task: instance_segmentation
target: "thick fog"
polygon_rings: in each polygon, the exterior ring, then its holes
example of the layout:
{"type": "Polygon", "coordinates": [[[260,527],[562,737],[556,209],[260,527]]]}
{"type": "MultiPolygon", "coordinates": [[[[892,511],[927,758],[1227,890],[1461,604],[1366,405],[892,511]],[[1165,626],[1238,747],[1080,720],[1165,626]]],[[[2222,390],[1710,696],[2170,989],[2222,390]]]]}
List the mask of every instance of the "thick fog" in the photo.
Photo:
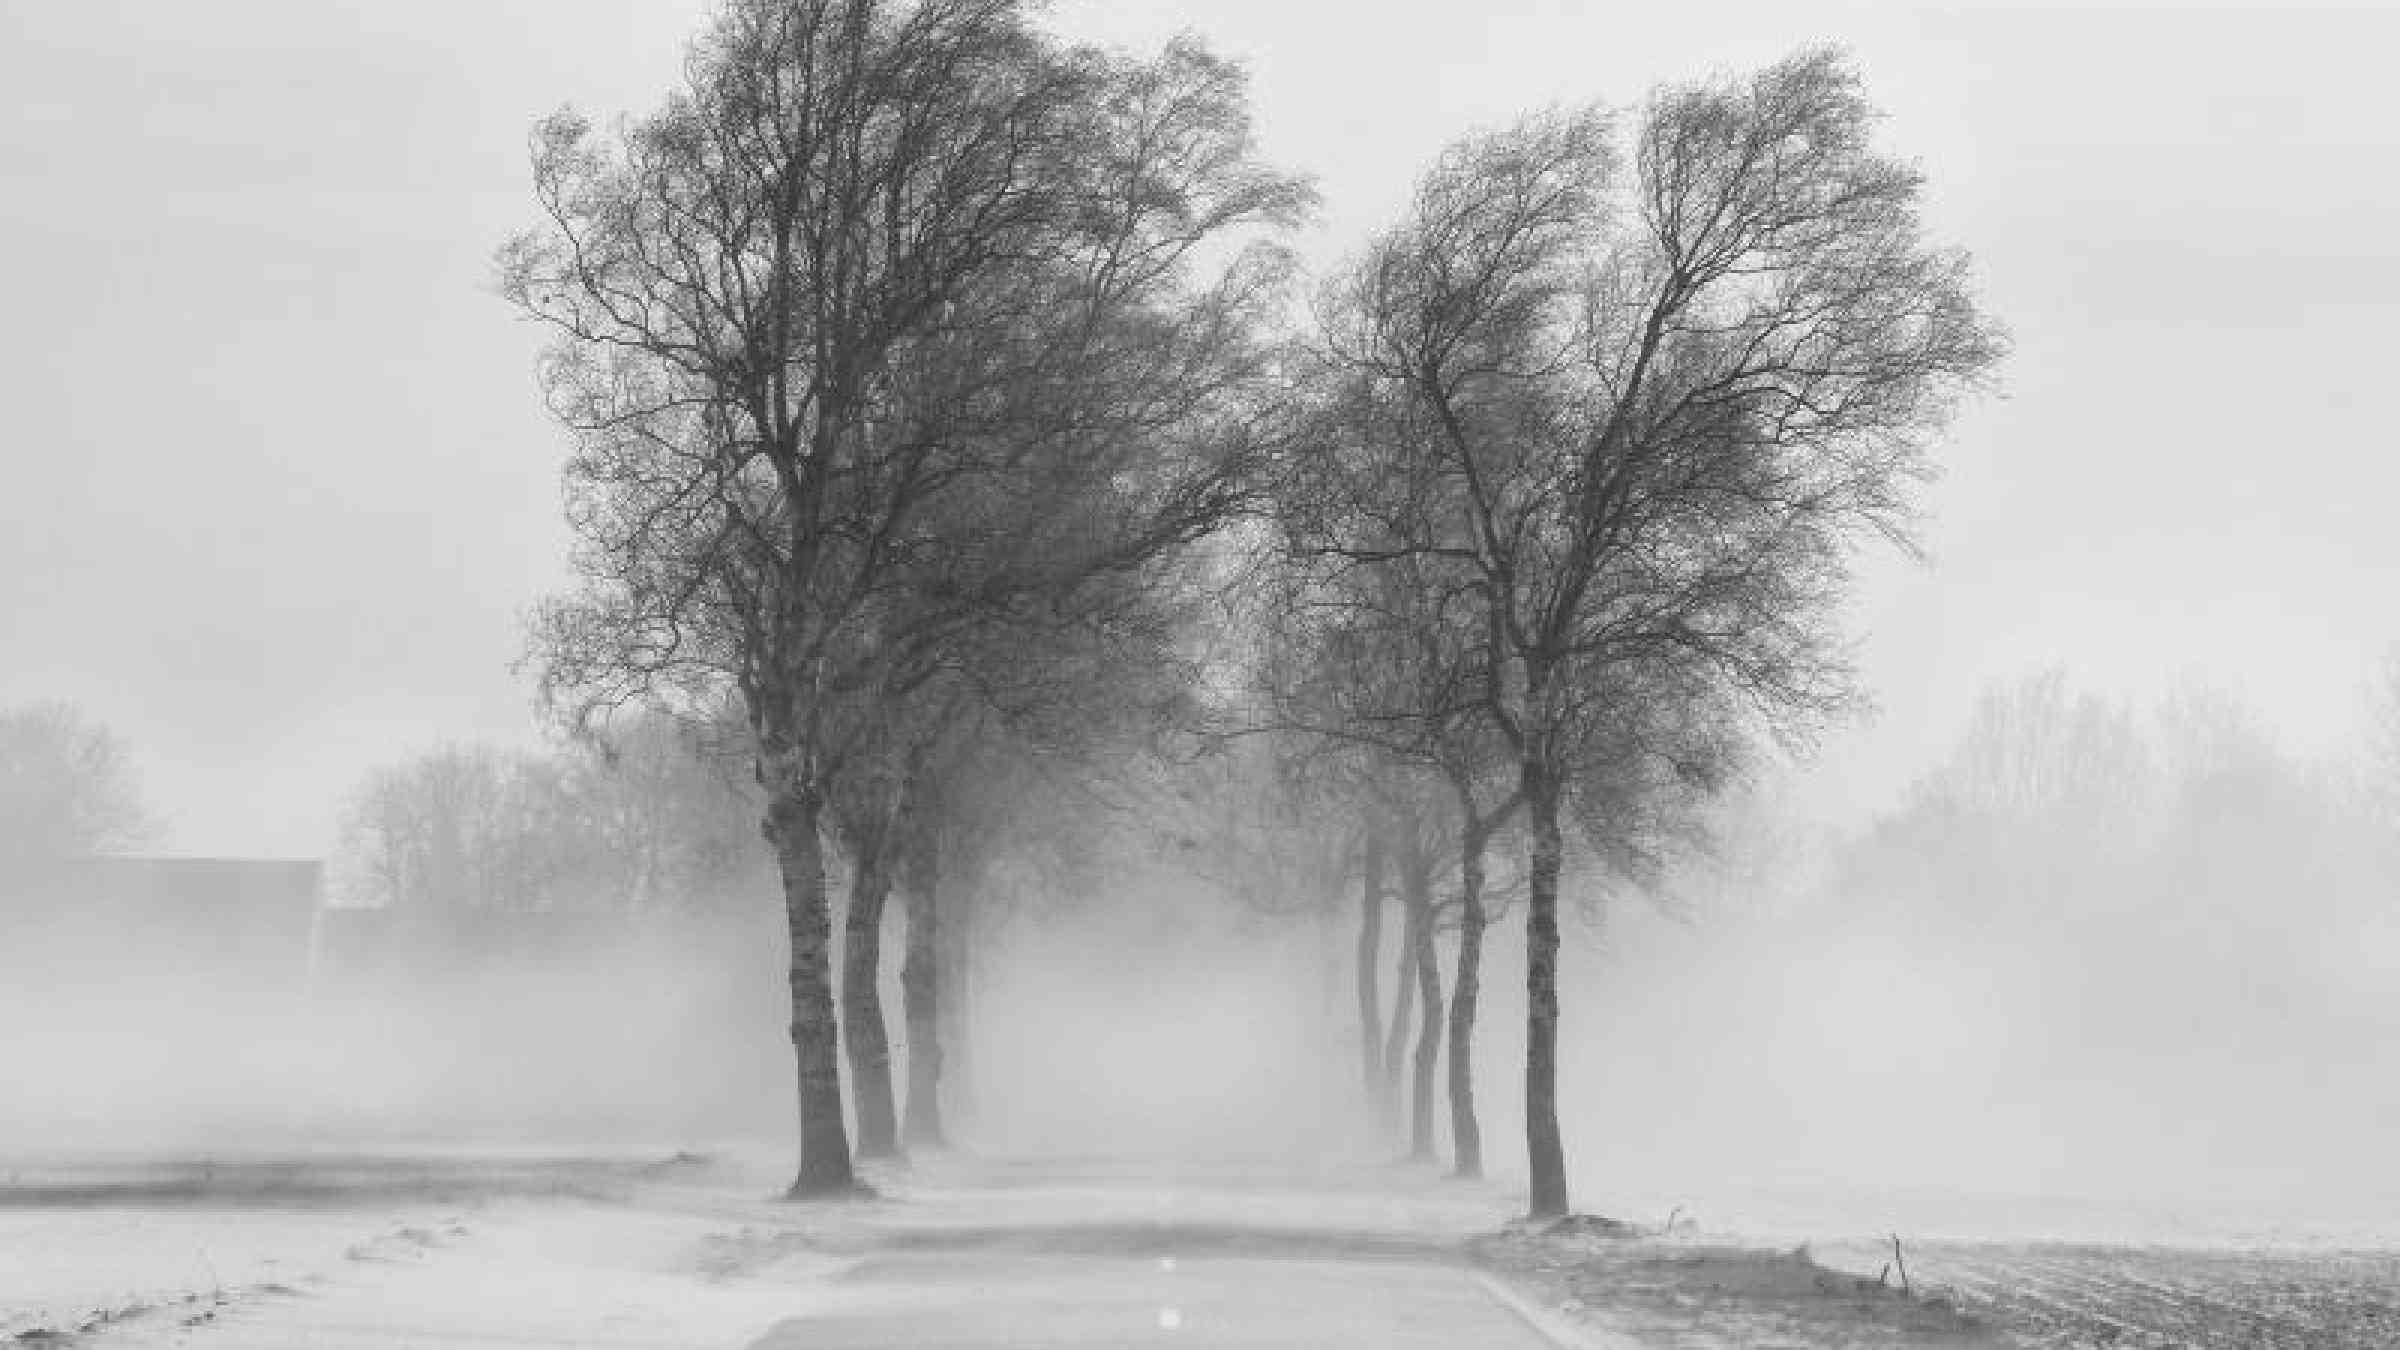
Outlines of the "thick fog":
{"type": "MultiPolygon", "coordinates": [[[[238,953],[213,934],[161,932],[155,914],[134,922],[68,915],[13,934],[7,948],[0,1072],[35,1088],[13,1106],[0,1141],[21,1155],[101,1150],[245,1155],[300,1149],[783,1150],[793,1096],[781,914],[770,889],[746,912],[703,919],[545,926],[538,946],[478,950],[326,933],[238,953]]],[[[1010,1154],[1318,1158],[1364,1142],[1335,969],[1311,928],[1275,932],[1169,876],[1129,877],[1137,904],[1086,915],[1009,915],[981,946],[970,973],[974,1023],[950,1053],[964,1139],[1010,1154]]],[[[897,1040],[901,991],[896,970],[884,982],[897,1040]]],[[[322,917],[331,931],[372,911],[334,911],[322,917]]],[[[895,915],[886,941],[897,951],[902,927],[895,915]]]]}
{"type": "MultiPolygon", "coordinates": [[[[2400,926],[2393,918],[2392,762],[2368,700],[2355,702],[2352,750],[2337,759],[2295,754],[2236,701],[2200,690],[2150,706],[2110,702],[2053,671],[1988,690],[1968,733],[1923,769],[1905,804],[1858,830],[1830,829],[1791,780],[1763,784],[1719,819],[1715,857],[1682,866],[1650,898],[1621,889],[1586,906],[1580,939],[1569,939],[1563,1093],[1580,1193],[1654,1219],[1669,1208],[1798,1233],[1829,1222],[1937,1233],[2146,1241],[2385,1240],[2398,1187],[2384,1158],[2400,1090],[2378,1066],[2400,1023],[2400,926]]],[[[1487,1053],[1507,1064],[1518,1014],[1493,1006],[1487,1053]]],[[[1506,1083],[1488,1097],[1491,1130],[1514,1109],[1506,1083]]]]}
{"type": "Polygon", "coordinates": [[[12,1151],[39,1155],[92,1149],[254,1154],[290,1149],[673,1148],[750,1128],[764,1133],[789,1099],[789,1060],[775,1007],[781,964],[762,941],[775,927],[763,909],[756,935],[712,943],[676,933],[634,934],[454,969],[308,971],[302,963],[228,960],[221,952],[179,950],[151,928],[83,927],[73,950],[20,936],[9,943],[7,987],[0,1000],[13,1031],[0,1046],[0,1068],[27,1088],[0,1129],[12,1151]]]}
{"type": "Polygon", "coordinates": [[[1309,924],[1283,932],[1218,906],[1198,887],[1155,876],[1134,884],[1152,888],[1133,910],[1084,922],[1024,924],[1002,934],[973,991],[978,1026],[965,1048],[975,1102],[970,1135],[981,1145],[1008,1153],[1137,1154],[1205,1160],[1251,1156],[1317,1160],[1365,1143],[1339,981],[1343,967],[1309,924]]]}
{"type": "MultiPolygon", "coordinates": [[[[1643,886],[1587,875],[1570,883],[1561,1105],[1579,1192],[1595,1207],[1655,1220],[1671,1209],[1745,1228],[2137,1238],[2357,1237],[2390,1211],[2386,1128],[2400,1094],[2377,1058],[2400,1026],[2400,932],[2387,902],[2395,848],[2372,708],[2361,704],[2357,754],[2338,762],[2292,754],[2235,701],[2200,693],[2146,708],[2086,693],[2055,672],[1995,687],[1960,741],[1926,764],[1906,804],[1859,829],[1829,827],[1773,773],[1713,811],[1713,839],[1643,886]]],[[[60,884],[21,887],[8,953],[1,1072],[29,1089],[11,1109],[6,1144],[18,1152],[433,1148],[783,1149],[792,1098],[781,909],[763,874],[738,896],[642,914],[484,919],[469,942],[411,933],[384,909],[320,908],[300,930],[228,936],[221,920],[112,907],[60,884]]],[[[1063,873],[1030,869],[953,898],[970,946],[945,1084],[956,1138],[978,1151],[1059,1156],[1397,1158],[1406,1141],[1358,1080],[1355,875],[1298,904],[1260,904],[1257,856],[1195,854],[1241,835],[1160,841],[1152,822],[1127,814],[1073,831],[1097,850],[1063,873]]],[[[1510,836],[1493,850],[1501,913],[1485,957],[1476,1087],[1494,1170],[1517,1171],[1523,1002],[1510,836]]],[[[897,964],[887,964],[883,998],[906,1079],[897,964]]],[[[1377,954],[1388,1018],[1397,922],[1377,954]]],[[[1436,944],[1449,988],[1454,936],[1436,944]]],[[[897,905],[884,944],[905,940],[897,905]]]]}
{"type": "MultiPolygon", "coordinates": [[[[1262,145],[1316,178],[1325,209],[1292,241],[1299,267],[1328,269],[1400,209],[1413,175],[1455,137],[1546,101],[1600,95],[1631,111],[1657,80],[1758,65],[1830,32],[1846,38],[1898,156],[1926,170],[1925,220],[1964,250],[2014,353],[1935,447],[1919,557],[1872,554],[1842,605],[1862,706],[1749,757],[1643,866],[1569,827],[1557,1111],[1579,1209],[1745,1230],[2203,1241],[2400,1239],[2390,1129],[2400,1117],[2400,682],[2391,674],[2400,479],[2377,389],[2400,290],[2400,112],[2383,69],[2390,15],[2177,17],[1974,9],[1899,17],[1812,6],[1707,6],[1642,16],[1640,43],[1596,7],[1500,5],[1462,43],[1456,6],[1242,4],[1060,4],[1046,21],[1074,38],[1148,42],[1190,27],[1251,63],[1262,145]]],[[[795,1153],[789,872],[762,838],[758,766],[720,742],[755,726],[689,697],[676,730],[575,738],[528,699],[526,616],[566,582],[560,444],[529,378],[536,346],[491,292],[493,247],[534,216],[523,159],[531,119],[570,98],[608,114],[657,105],[701,5],[434,6],[367,19],[285,2],[227,17],[159,5],[56,6],[0,55],[18,107],[0,126],[0,253],[16,259],[11,489],[1,493],[0,866],[0,1153],[15,1156],[473,1149],[795,1153]]],[[[1363,1161],[1437,1169],[1452,1149],[1447,1080],[1435,1058],[1430,1157],[1404,1164],[1418,1011],[1393,1035],[1404,957],[1397,881],[1370,881],[1352,800],[1259,763],[1107,727],[1106,754],[1022,772],[960,757],[929,776],[964,827],[887,877],[879,982],[896,1083],[912,1076],[902,953],[921,897],[942,898],[942,1101],[951,1142],[970,1154],[1363,1161]],[[1362,894],[1381,885],[1372,1017],[1360,1025],[1362,894]]],[[[1474,1084],[1490,1172],[1524,1179],[1528,836],[1517,820],[1493,836],[1474,1084]]],[[[1357,797],[1425,823],[1442,996],[1455,995],[1459,828],[1439,778],[1376,771],[1357,797]]],[[[880,779],[812,822],[839,974],[880,779]]],[[[987,754],[1005,761],[1108,720],[1080,704],[987,754]]],[[[1161,727],[1183,706],[1128,677],[1161,727]]]]}

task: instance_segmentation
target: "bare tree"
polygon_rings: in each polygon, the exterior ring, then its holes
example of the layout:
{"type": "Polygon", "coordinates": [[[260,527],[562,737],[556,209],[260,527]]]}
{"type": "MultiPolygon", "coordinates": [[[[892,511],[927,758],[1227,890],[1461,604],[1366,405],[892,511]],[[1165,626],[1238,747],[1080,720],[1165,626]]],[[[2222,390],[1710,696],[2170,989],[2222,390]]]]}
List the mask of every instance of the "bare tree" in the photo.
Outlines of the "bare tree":
{"type": "MultiPolygon", "coordinates": [[[[1266,612],[1288,657],[1271,668],[1272,697],[1288,720],[1369,757],[1383,780],[1411,785],[1428,778],[1455,811],[1459,885],[1455,898],[1431,909],[1454,910],[1459,942],[1447,1018],[1448,1097],[1456,1172],[1471,1179],[1482,1174],[1481,1135],[1474,1104],[1472,1040],[1479,1007],[1488,850],[1519,807],[1514,759],[1482,709],[1488,651],[1479,626],[1472,574],[1438,552],[1413,548],[1440,487],[1426,457],[1392,453],[1395,439],[1412,434],[1404,401],[1336,366],[1314,369],[1315,436],[1303,443],[1278,480],[1283,583],[1266,612]]],[[[1361,932],[1362,1023],[1371,1023],[1378,1006],[1372,990],[1377,934],[1361,932]]],[[[1412,1152],[1430,1150],[1430,1123],[1412,1111],[1412,1152]]],[[[1439,982],[1418,971],[1416,992],[1439,997],[1439,982]]],[[[1430,1066],[1429,1046],[1420,1043],[1417,1063],[1430,1066]]],[[[1403,978],[1420,962],[1404,953],[1403,978]]],[[[1378,1078],[1370,1043],[1370,1084],[1378,1078]]]]}
{"type": "Polygon", "coordinates": [[[71,858],[121,851],[143,842],[154,829],[124,743],[115,734],[65,703],[36,703],[0,711],[0,876],[34,871],[71,858]]]}
{"type": "Polygon", "coordinates": [[[834,718],[931,679],[963,632],[1042,607],[1070,607],[1085,580],[1135,571],[1210,530],[1242,500],[1271,364],[1255,335],[1287,264],[1251,232],[1291,222],[1308,204],[1305,188],[1255,162],[1239,72],[1186,42],[1145,63],[1056,46],[1029,27],[1016,0],[732,0],[691,54],[685,91],[606,145],[571,113],[546,121],[535,137],[535,181],[548,222],[503,252],[504,293],[560,336],[545,370],[552,406],[577,439],[568,477],[585,591],[550,608],[538,636],[551,698],[581,716],[634,696],[704,696],[730,684],[744,703],[787,907],[802,1154],[795,1196],[853,1188],[838,1070],[820,817],[843,768],[834,718]]]}
{"type": "Polygon", "coordinates": [[[900,821],[898,881],[904,897],[906,923],[901,980],[908,1069],[900,1133],[907,1148],[943,1148],[970,1088],[965,1031],[971,1016],[971,980],[979,921],[994,902],[993,875],[1008,866],[1014,853],[1056,840],[1062,801],[1041,751],[1010,733],[983,705],[975,705],[930,754],[900,821]]]}
{"type": "MultiPolygon", "coordinates": [[[[1383,1125],[1396,1123],[1402,1060],[1411,1010],[1420,991],[1414,970],[1419,947],[1412,899],[1430,885],[1426,860],[1407,834],[1404,816],[1407,730],[1359,711],[1391,680],[1388,652],[1366,650],[1377,637],[1361,620],[1372,608],[1337,583],[1357,576],[1330,577],[1273,555],[1241,591],[1243,626],[1257,636],[1243,663],[1249,684],[1236,706],[1222,710],[1227,738],[1271,747],[1281,782],[1308,781],[1318,806],[1310,815],[1344,821],[1334,865],[1355,868],[1359,887],[1353,977],[1363,1100],[1383,1125]],[[1397,892],[1402,902],[1391,1015],[1385,1018],[1382,978],[1386,902],[1397,892]],[[1419,867],[1413,892],[1408,869],[1412,861],[1419,867]]],[[[1278,483],[1277,524],[1287,542],[1302,536],[1324,502],[1343,498],[1340,487],[1286,472],[1278,483]]]]}
{"type": "Polygon", "coordinates": [[[966,768],[967,755],[954,748],[937,762],[909,798],[901,832],[899,876],[907,907],[901,980],[908,1071],[901,1126],[903,1144],[911,1148],[939,1148],[948,1143],[943,1098],[944,1063],[955,1047],[944,1029],[963,998],[960,975],[964,947],[955,940],[962,931],[960,903],[973,879],[970,868],[944,864],[971,863],[975,851],[968,841],[989,831],[978,831],[977,799],[966,768]]]}
{"type": "Polygon", "coordinates": [[[1454,1173],[1463,1180],[1483,1177],[1482,1137],[1475,1102],[1473,1075],[1473,1041],[1481,990],[1482,944],[1491,918],[1487,898],[1487,859],[1491,842],[1515,808],[1518,799],[1512,794],[1493,806],[1481,805],[1477,777],[1468,770],[1447,771],[1458,801],[1461,818],[1460,845],[1459,936],[1448,1025],[1448,1090],[1453,1146],[1454,1173]]]}
{"type": "Polygon", "coordinates": [[[867,771],[852,774],[835,789],[831,814],[851,861],[851,895],[843,923],[843,964],[840,1027],[852,1085],[860,1158],[888,1158],[900,1152],[899,1120],[890,1063],[890,1040],[880,1000],[881,940],[886,905],[902,863],[915,796],[923,791],[923,765],[953,712],[949,703],[933,708],[889,707],[874,727],[886,743],[867,771]]]}
{"type": "Polygon", "coordinates": [[[479,920],[505,912],[622,902],[621,888],[592,865],[602,852],[600,804],[575,793],[568,764],[547,755],[488,747],[451,746],[371,771],[346,806],[342,848],[354,898],[405,911],[416,920],[460,937],[469,936],[479,920]]]}
{"type": "Polygon", "coordinates": [[[1434,890],[1442,859],[1450,852],[1441,815],[1420,802],[1412,804],[1401,813],[1399,872],[1406,919],[1402,969],[1405,978],[1413,979],[1419,1020],[1411,1062],[1409,1101],[1409,1157],[1413,1160],[1431,1160],[1435,1151],[1435,1077],[1444,1025],[1444,999],[1435,943],[1440,924],[1434,890]]]}
{"type": "Polygon", "coordinates": [[[1394,895],[1399,899],[1400,931],[1391,958],[1392,1006],[1384,1031],[1376,1095],[1379,1108],[1395,1126],[1403,1121],[1403,1088],[1408,1038],[1421,988],[1416,973],[1420,948],[1426,933],[1430,859],[1416,841],[1414,821],[1393,822],[1385,816],[1376,827],[1385,832],[1385,860],[1394,895]]]}
{"type": "Polygon", "coordinates": [[[632,911],[715,911],[751,899],[772,885],[769,860],[756,826],[760,811],[757,787],[740,746],[739,709],[711,708],[695,720],[645,707],[613,722],[580,746],[568,767],[569,789],[592,820],[595,879],[611,902],[632,911]]]}
{"type": "MultiPolygon", "coordinates": [[[[1396,1116],[1410,1016],[1422,1009],[1407,1127],[1412,1157],[1430,1156],[1434,1145],[1430,1101],[1444,1007],[1434,943],[1442,918],[1433,894],[1452,839],[1481,848],[1496,820],[1477,835],[1451,835],[1440,783],[1472,740],[1473,705],[1462,673],[1478,649],[1471,637],[1461,637],[1433,572],[1415,555],[1394,555],[1369,568],[1337,555],[1341,542],[1366,527],[1389,482],[1346,482],[1342,470],[1372,467],[1370,462],[1301,452],[1279,481],[1280,562],[1257,616],[1275,656],[1260,663],[1261,696],[1273,728],[1320,740],[1318,762],[1339,766],[1360,825],[1363,884],[1356,981],[1368,1097],[1386,1116],[1396,1116]],[[1378,967],[1386,873],[1398,881],[1402,920],[1392,1019],[1383,1022],[1378,967]]],[[[1479,961],[1483,919],[1478,888],[1460,896],[1461,978],[1470,996],[1450,1006],[1453,1137],[1474,1148],[1470,1041],[1474,1014],[1472,962],[1479,961]],[[1470,1119],[1459,1128],[1461,1101],[1470,1119]]],[[[1320,436],[1343,434],[1346,408],[1335,398],[1316,417],[1320,436]]],[[[1463,870],[1480,884],[1480,857],[1463,870]]]]}
{"type": "Polygon", "coordinates": [[[1378,964],[1382,940],[1383,911],[1386,894],[1386,847],[1383,834],[1370,822],[1362,831],[1360,882],[1360,921],[1356,945],[1354,980],[1360,1027],[1363,1083],[1370,1104],[1380,1108],[1387,1102],[1378,964]]]}
{"type": "MultiPolygon", "coordinates": [[[[1000,622],[958,632],[940,648],[937,672],[881,720],[879,732],[899,756],[885,841],[908,906],[902,984],[910,1076],[899,1136],[912,1146],[944,1143],[941,1080],[968,956],[961,903],[999,860],[1043,851],[1043,839],[1074,836],[1066,821],[1093,817],[1094,784],[1132,779],[1131,769],[1189,717],[1194,664],[1178,652],[1192,628],[1192,568],[1171,564],[1088,577],[1069,594],[1000,622]]],[[[875,925],[854,910],[848,930],[846,992],[871,979],[875,925]]],[[[845,994],[845,1026],[880,1022],[880,1009],[845,994]]],[[[853,1059],[854,1082],[888,1075],[888,1068],[853,1059]]],[[[867,1027],[867,1040],[880,1042],[879,1028],[867,1027]]]]}
{"type": "Polygon", "coordinates": [[[453,745],[370,771],[345,804],[337,864],[350,899],[399,909],[434,932],[471,940],[480,921],[504,913],[569,909],[612,914],[701,909],[722,904],[762,878],[754,796],[689,730],[663,715],[636,709],[591,740],[547,753],[453,745]]]}
{"type": "Polygon", "coordinates": [[[1625,791],[1652,778],[1622,770],[1628,758],[1664,760],[1667,781],[1709,776],[1717,727],[1737,709],[1791,735],[1845,703],[1849,684],[1829,620],[1859,534],[1903,538],[1912,487],[1956,394],[1996,360],[2002,344],[1972,302],[1964,257],[1927,244],[1916,215],[1921,176],[1870,148],[1871,112],[1840,57],[1811,51],[1757,73],[1659,91],[1639,116],[1629,174],[1608,114],[1593,108],[1553,112],[1455,146],[1423,181],[1402,223],[1372,246],[1328,305],[1329,354],[1336,367],[1395,401],[1396,434],[1376,438],[1388,454],[1418,460],[1392,532],[1353,537],[1346,555],[1367,565],[1405,554],[1459,568],[1488,651],[1482,709],[1516,758],[1529,838],[1527,1122],[1532,1215],[1563,1215],[1569,1204],[1556,1104],[1558,902],[1565,816],[1606,827],[1594,777],[1625,791]]]}

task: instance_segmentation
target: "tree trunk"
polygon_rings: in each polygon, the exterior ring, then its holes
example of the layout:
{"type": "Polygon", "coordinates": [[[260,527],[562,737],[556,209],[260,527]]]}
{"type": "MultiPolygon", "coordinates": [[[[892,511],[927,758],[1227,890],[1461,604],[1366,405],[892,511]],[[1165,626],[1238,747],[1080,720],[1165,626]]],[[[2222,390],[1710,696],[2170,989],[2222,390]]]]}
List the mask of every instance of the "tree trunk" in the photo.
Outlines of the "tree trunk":
{"type": "Polygon", "coordinates": [[[891,886],[890,821],[869,834],[855,870],[845,925],[841,1023],[843,1044],[849,1062],[857,1119],[857,1154],[862,1158],[892,1158],[899,1152],[888,1034],[880,999],[879,977],[883,919],[891,886]]]}
{"type": "Polygon", "coordinates": [[[1357,946],[1356,975],[1361,1036],[1362,1082],[1370,1106],[1380,1108],[1382,1101],[1381,998],[1378,981],[1383,901],[1383,858],[1381,837],[1371,830],[1365,836],[1360,927],[1357,946]]]}
{"type": "Polygon", "coordinates": [[[1441,1046],[1443,1011],[1430,890],[1430,868],[1419,867],[1411,879],[1412,898],[1415,970],[1421,1019],[1415,1051],[1411,1101],[1410,1158],[1430,1161],[1435,1155],[1434,1094],[1436,1068],[1441,1046]]]}
{"type": "Polygon", "coordinates": [[[1526,939],[1527,1009],[1525,1116],[1529,1169],[1529,1218],[1564,1217],[1569,1211],[1556,1093],[1558,1016],[1557,966],[1560,942],[1557,910],[1562,849],[1559,823],[1560,787],[1544,766],[1529,761],[1522,770],[1531,841],[1526,939]]]}
{"type": "Polygon", "coordinates": [[[1379,1100],[1390,1122],[1398,1123],[1409,1027],[1417,992],[1414,970],[1416,954],[1418,916],[1404,898],[1402,935],[1394,959],[1393,976],[1395,995],[1392,1016],[1385,1030],[1379,1100]]]}
{"type": "Polygon", "coordinates": [[[902,980],[909,1065],[902,1128],[903,1142],[911,1148],[939,1148],[945,1145],[939,1097],[943,1049],[940,1036],[938,862],[932,847],[914,842],[907,895],[907,924],[902,980]]]}
{"type": "Polygon", "coordinates": [[[764,829],[775,851],[784,890],[790,951],[789,982],[792,1006],[790,1030],[797,1066],[801,1154],[799,1172],[789,1194],[794,1198],[846,1193],[856,1189],[845,1125],[830,964],[831,919],[818,826],[820,803],[808,790],[781,786],[773,788],[764,829]]]}
{"type": "Polygon", "coordinates": [[[974,1075],[973,1042],[969,1029],[973,1015],[974,988],[971,956],[974,946],[975,909],[971,890],[953,877],[941,904],[941,921],[934,935],[935,986],[939,991],[936,1016],[942,1075],[948,1089],[944,1125],[946,1141],[955,1131],[972,1128],[977,1088],[974,1075]]]}
{"type": "Polygon", "coordinates": [[[1473,1181],[1483,1176],[1480,1129],[1475,1107],[1472,1073],[1472,1038],[1479,1002],[1482,943],[1487,920],[1482,900],[1486,832],[1470,817],[1462,840],[1460,937],[1449,1016],[1448,1079],[1455,1176],[1473,1181]]]}

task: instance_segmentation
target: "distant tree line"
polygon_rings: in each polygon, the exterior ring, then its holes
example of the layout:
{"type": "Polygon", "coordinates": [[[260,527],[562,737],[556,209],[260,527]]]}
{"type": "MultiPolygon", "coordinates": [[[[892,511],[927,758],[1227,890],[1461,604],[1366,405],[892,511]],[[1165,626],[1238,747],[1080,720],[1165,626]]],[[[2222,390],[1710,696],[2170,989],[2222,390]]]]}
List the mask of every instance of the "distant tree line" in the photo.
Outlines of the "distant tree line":
{"type": "Polygon", "coordinates": [[[753,824],[756,808],[738,762],[712,753],[705,742],[663,717],[629,722],[608,746],[573,744],[549,752],[461,746],[434,750],[372,771],[345,804],[337,855],[340,903],[392,908],[448,921],[464,934],[477,916],[548,910],[623,913],[664,910],[702,911],[745,902],[754,893],[766,862],[753,824]]]}
{"type": "Polygon", "coordinates": [[[1927,943],[1955,942],[1987,953],[2038,952],[2052,1017],[2108,1030],[2106,1040],[2134,1058],[2197,1042],[2234,1054],[2249,1040],[2280,1047],[2298,1026],[2331,1041],[2357,1026],[2360,993],[2400,949],[2391,878],[2400,874],[2400,830],[2388,806],[2400,784],[2400,761],[2378,742],[2373,725],[2392,708],[2387,693],[2374,702],[2355,748],[2329,760],[2306,759],[2281,744],[2242,703],[2223,693],[2191,688],[2148,709],[2076,688],[2054,671],[1987,691],[1951,750],[1916,781],[1905,802],[1837,849],[1826,900],[1871,921],[1900,918],[1927,943]]]}

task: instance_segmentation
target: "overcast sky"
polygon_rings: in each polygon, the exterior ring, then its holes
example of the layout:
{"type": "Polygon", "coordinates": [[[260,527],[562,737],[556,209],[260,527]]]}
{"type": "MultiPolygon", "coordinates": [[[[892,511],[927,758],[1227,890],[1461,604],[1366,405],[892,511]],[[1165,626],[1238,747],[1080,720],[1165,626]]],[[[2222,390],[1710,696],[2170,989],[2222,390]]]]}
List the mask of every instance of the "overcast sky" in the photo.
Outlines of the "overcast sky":
{"type": "MultiPolygon", "coordinates": [[[[648,109],[666,89],[707,6],[697,1],[0,0],[0,249],[6,474],[0,477],[0,700],[70,697],[133,741],[173,852],[316,855],[331,844],[339,800],[372,765],[448,741],[537,739],[520,653],[522,612],[565,577],[556,477],[563,441],[539,413],[530,369],[537,339],[489,291],[491,249],[529,218],[523,135],[533,117],[566,101],[603,114],[648,109]]],[[[2099,689],[2142,696],[2200,678],[2245,696],[2300,749],[2329,753],[2355,718],[2370,662],[2400,635],[2400,464],[2386,396],[2400,315],[2400,17],[2390,13],[1719,5],[1073,0],[1052,13],[1074,35],[1149,45],[1187,28],[1249,62],[1268,151],[1320,179],[1327,205],[1308,252],[1331,261],[1397,210],[1414,174],[1449,138],[1548,100],[1636,101],[1655,82],[1764,63],[1805,42],[1848,45],[1887,116],[1887,142],[1927,168],[1935,230],[1978,256],[1987,301],[2017,338],[2002,395],[1969,409],[1943,453],[1927,566],[1880,561],[1863,578],[1859,654],[1884,714],[1831,742],[1817,776],[1847,810],[1879,807],[1955,730],[1984,683],[2055,663],[2099,689]]]]}

